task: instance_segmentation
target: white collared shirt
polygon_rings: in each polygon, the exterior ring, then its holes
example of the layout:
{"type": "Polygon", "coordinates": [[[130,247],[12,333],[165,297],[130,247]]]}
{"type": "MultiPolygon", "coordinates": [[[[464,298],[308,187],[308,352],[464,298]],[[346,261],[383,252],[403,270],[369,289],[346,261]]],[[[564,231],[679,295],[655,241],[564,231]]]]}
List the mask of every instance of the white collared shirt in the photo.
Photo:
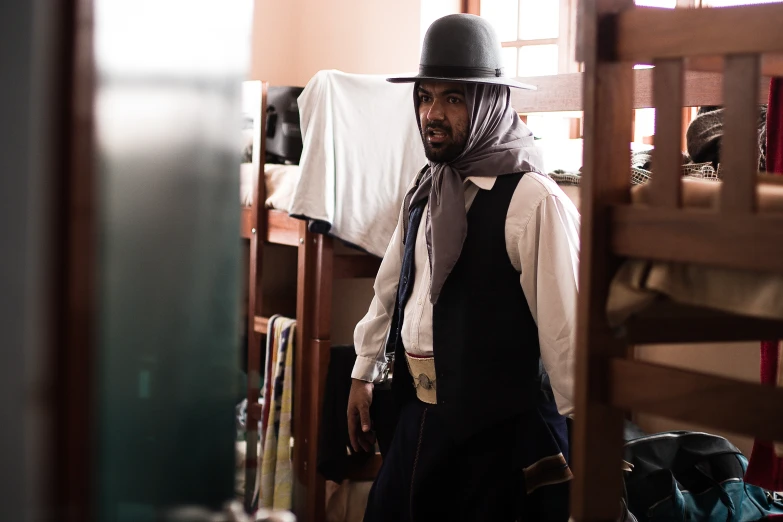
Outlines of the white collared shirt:
{"type": "MultiPolygon", "coordinates": [[[[580,215],[572,202],[549,177],[529,172],[522,177],[511,200],[506,219],[505,234],[507,251],[512,265],[520,274],[520,283],[538,329],[541,358],[548,374],[560,414],[569,415],[573,409],[573,384],[574,380],[580,215]]],[[[374,283],[375,295],[365,316],[356,326],[354,337],[357,359],[351,376],[356,379],[372,381],[378,378],[384,362],[385,345],[394,309],[402,261],[402,233],[399,220],[374,283]]],[[[415,277],[411,296],[406,305],[401,333],[403,344],[410,354],[433,356],[433,337],[432,326],[433,306],[430,301],[431,273],[425,234],[426,219],[422,219],[415,243],[415,277]]],[[[465,179],[465,205],[468,210],[479,190],[492,190],[496,177],[476,177],[465,179]]]]}

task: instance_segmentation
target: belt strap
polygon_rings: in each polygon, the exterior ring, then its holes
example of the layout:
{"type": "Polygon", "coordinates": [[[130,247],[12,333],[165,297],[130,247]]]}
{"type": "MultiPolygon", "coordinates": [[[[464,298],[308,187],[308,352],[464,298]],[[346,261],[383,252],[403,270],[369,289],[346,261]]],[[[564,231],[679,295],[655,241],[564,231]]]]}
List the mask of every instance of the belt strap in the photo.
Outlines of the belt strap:
{"type": "Polygon", "coordinates": [[[411,374],[418,399],[427,404],[437,404],[437,387],[434,358],[432,357],[412,357],[406,353],[406,359],[408,364],[408,368],[411,374]]]}

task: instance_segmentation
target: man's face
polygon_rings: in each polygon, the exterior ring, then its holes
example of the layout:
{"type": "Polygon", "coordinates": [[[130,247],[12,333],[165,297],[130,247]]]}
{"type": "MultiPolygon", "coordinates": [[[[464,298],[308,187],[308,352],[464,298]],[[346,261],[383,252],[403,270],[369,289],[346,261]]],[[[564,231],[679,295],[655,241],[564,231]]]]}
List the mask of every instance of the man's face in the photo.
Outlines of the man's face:
{"type": "Polygon", "coordinates": [[[464,149],[467,141],[469,124],[468,112],[465,100],[465,93],[464,84],[456,83],[433,83],[419,83],[417,94],[419,105],[418,109],[423,143],[426,156],[430,161],[438,163],[448,163],[457,158],[464,149]]]}

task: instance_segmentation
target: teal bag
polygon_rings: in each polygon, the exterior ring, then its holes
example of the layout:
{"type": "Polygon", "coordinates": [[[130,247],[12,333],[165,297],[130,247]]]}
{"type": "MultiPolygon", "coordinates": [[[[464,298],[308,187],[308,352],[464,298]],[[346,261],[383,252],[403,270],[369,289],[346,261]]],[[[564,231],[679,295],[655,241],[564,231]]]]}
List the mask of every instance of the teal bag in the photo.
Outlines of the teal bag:
{"type": "Polygon", "coordinates": [[[634,467],[625,477],[629,511],[640,521],[693,522],[752,522],[761,520],[770,515],[783,515],[783,500],[780,496],[744,482],[747,460],[737,448],[725,439],[711,434],[692,432],[667,432],[634,439],[626,443],[624,459],[634,467]]]}

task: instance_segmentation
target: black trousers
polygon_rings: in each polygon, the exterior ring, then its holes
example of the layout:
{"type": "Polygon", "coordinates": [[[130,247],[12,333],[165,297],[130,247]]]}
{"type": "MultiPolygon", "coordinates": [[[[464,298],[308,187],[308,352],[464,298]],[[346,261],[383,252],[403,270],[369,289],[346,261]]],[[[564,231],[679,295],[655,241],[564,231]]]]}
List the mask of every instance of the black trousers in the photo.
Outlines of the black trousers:
{"type": "Polygon", "coordinates": [[[512,432],[511,421],[488,428],[466,442],[458,445],[452,441],[437,408],[416,400],[403,407],[391,445],[371,490],[365,515],[364,522],[463,521],[490,521],[494,522],[535,521],[567,522],[569,515],[569,490],[568,483],[540,487],[527,496],[522,471],[513,469],[509,452],[508,432],[512,432]]]}

